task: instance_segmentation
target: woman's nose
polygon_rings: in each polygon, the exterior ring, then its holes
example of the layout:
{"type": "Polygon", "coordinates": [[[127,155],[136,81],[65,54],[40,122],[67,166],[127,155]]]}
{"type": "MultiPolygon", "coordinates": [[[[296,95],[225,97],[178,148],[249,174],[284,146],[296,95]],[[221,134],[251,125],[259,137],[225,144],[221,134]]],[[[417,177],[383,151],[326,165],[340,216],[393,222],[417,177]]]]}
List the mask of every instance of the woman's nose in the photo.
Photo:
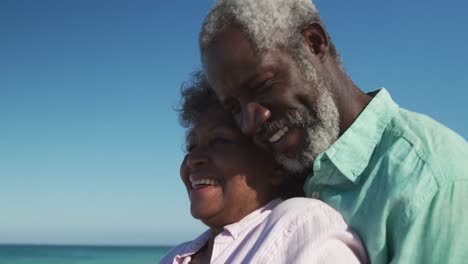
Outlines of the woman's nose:
{"type": "Polygon", "coordinates": [[[187,180],[192,170],[193,170],[197,167],[207,163],[208,159],[207,155],[200,151],[196,150],[192,150],[191,152],[186,154],[183,161],[182,162],[180,168],[180,175],[184,182],[187,180]]]}
{"type": "Polygon", "coordinates": [[[203,149],[204,148],[198,148],[191,151],[187,154],[186,155],[184,162],[188,167],[193,167],[199,165],[205,164],[207,162],[208,158],[208,157],[203,149]]]}

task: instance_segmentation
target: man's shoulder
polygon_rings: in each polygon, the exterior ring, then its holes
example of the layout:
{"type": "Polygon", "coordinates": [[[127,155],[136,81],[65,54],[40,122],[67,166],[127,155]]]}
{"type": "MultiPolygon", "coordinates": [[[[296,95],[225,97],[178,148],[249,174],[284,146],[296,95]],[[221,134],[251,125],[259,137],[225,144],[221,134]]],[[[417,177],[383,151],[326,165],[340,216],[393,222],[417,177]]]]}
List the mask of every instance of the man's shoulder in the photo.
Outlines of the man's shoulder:
{"type": "Polygon", "coordinates": [[[401,163],[395,164],[396,168],[407,169],[408,173],[415,174],[417,165],[425,170],[438,184],[448,181],[454,180],[458,177],[465,177],[467,166],[464,160],[468,155],[468,145],[462,137],[453,131],[429,117],[425,115],[413,112],[400,108],[392,119],[382,136],[380,143],[377,147],[378,151],[383,157],[393,159],[401,163]]]}
{"type": "Polygon", "coordinates": [[[400,107],[391,121],[389,127],[393,133],[405,138],[417,147],[425,148],[424,151],[428,151],[432,150],[427,148],[436,145],[441,145],[450,147],[454,144],[467,143],[462,137],[452,130],[428,116],[420,113],[414,112],[401,108],[400,107]]]}

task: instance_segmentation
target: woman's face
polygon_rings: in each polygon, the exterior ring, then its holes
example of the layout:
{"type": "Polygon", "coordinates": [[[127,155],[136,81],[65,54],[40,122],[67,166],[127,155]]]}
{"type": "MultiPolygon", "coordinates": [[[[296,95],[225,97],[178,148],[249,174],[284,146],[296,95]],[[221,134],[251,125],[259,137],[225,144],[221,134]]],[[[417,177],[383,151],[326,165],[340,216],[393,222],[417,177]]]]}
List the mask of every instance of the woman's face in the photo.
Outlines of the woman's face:
{"type": "Polygon", "coordinates": [[[180,174],[188,192],[191,204],[191,212],[194,218],[199,219],[207,225],[213,228],[221,228],[226,225],[239,221],[248,214],[266,204],[276,196],[275,187],[282,179],[282,174],[276,167],[273,157],[253,144],[241,133],[232,117],[222,107],[217,105],[210,108],[202,114],[200,118],[187,138],[187,153],[181,165],[180,174]]]}

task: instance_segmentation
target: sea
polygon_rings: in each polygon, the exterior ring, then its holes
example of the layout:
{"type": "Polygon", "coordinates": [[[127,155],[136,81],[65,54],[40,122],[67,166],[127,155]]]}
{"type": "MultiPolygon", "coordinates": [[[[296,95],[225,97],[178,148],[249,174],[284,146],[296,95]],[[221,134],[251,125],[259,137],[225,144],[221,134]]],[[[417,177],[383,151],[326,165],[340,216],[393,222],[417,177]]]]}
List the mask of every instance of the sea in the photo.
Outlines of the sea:
{"type": "Polygon", "coordinates": [[[52,245],[0,245],[0,264],[153,264],[157,264],[159,261],[171,248],[170,246],[74,246],[52,245]]]}

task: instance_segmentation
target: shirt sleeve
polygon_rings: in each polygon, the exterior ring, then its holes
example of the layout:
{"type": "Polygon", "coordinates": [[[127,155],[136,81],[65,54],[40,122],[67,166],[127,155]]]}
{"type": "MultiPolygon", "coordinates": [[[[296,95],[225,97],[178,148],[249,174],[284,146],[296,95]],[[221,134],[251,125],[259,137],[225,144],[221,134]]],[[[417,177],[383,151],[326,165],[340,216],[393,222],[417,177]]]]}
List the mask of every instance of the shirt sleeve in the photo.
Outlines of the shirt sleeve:
{"type": "Polygon", "coordinates": [[[390,261],[393,263],[466,263],[468,256],[468,209],[466,206],[468,199],[468,181],[464,180],[460,180],[442,188],[438,191],[432,200],[427,203],[410,222],[402,224],[403,228],[397,231],[400,233],[394,235],[400,239],[395,240],[394,251],[394,258],[390,261]]]}

